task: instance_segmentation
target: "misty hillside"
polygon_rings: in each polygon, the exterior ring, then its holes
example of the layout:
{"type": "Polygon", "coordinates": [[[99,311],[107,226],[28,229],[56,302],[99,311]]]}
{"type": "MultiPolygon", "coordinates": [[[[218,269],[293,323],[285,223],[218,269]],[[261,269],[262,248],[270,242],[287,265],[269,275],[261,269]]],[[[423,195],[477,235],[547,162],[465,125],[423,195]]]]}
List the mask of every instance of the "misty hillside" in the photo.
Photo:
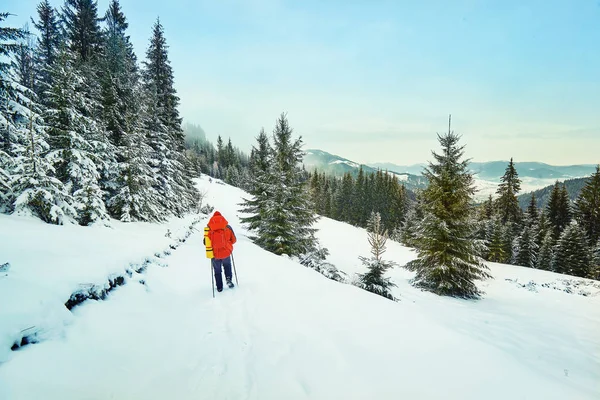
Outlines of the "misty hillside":
{"type": "MultiPolygon", "coordinates": [[[[321,150],[313,149],[309,149],[305,151],[303,162],[307,170],[311,171],[316,170],[331,175],[340,177],[349,172],[353,177],[357,175],[361,166],[365,173],[375,173],[377,169],[364,164],[360,164],[350,160],[321,150]]],[[[401,173],[387,169],[389,173],[393,173],[404,184],[406,188],[412,190],[423,188],[427,185],[426,179],[422,176],[409,173],[401,173]]],[[[378,169],[386,170],[384,167],[378,169]]]]}
{"type": "MultiPolygon", "coordinates": [[[[554,184],[553,184],[540,189],[517,196],[521,208],[526,209],[531,200],[532,193],[535,193],[537,207],[544,208],[548,203],[554,184]]],[[[575,201],[579,195],[580,192],[588,179],[588,177],[583,177],[581,178],[570,179],[564,181],[570,200],[575,201]]]]}

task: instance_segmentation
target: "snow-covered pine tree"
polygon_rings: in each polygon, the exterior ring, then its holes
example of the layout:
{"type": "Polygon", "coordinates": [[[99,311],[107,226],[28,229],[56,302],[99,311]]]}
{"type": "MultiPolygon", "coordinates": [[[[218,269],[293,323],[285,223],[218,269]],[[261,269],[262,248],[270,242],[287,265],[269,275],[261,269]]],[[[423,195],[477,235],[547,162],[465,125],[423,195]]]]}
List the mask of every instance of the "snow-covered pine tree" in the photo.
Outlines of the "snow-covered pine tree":
{"type": "MultiPolygon", "coordinates": [[[[11,173],[16,164],[16,157],[13,144],[17,142],[17,133],[12,122],[11,99],[16,98],[14,86],[14,80],[11,76],[10,72],[11,66],[10,58],[19,48],[19,40],[25,39],[27,34],[23,29],[3,26],[0,26],[0,211],[5,212],[10,202],[11,180],[11,173]]],[[[10,14],[3,11],[0,15],[0,23],[2,23],[10,14]]]]}
{"type": "Polygon", "coordinates": [[[597,165],[595,173],[591,176],[582,189],[575,205],[575,215],[579,224],[583,227],[586,232],[590,244],[595,244],[600,238],[600,165],[597,165]]]}
{"type": "Polygon", "coordinates": [[[395,301],[390,289],[397,286],[384,274],[390,269],[397,263],[383,260],[382,256],[386,250],[386,242],[388,238],[388,232],[385,230],[381,221],[381,217],[379,213],[372,212],[367,224],[367,233],[372,255],[369,258],[361,256],[359,258],[368,271],[358,275],[357,287],[358,286],[368,291],[395,301]]]}
{"type": "Polygon", "coordinates": [[[104,41],[104,50],[99,69],[101,89],[102,117],[110,143],[116,150],[115,158],[117,163],[114,168],[110,168],[106,171],[105,188],[107,192],[107,205],[112,216],[123,221],[154,221],[159,220],[160,209],[156,203],[157,194],[151,185],[154,181],[148,161],[151,153],[143,135],[141,98],[144,96],[139,83],[139,74],[133,47],[127,34],[128,23],[117,0],[112,0],[105,16],[106,27],[103,33],[104,41]]]}
{"type": "Polygon", "coordinates": [[[517,195],[520,190],[520,185],[521,181],[515,168],[512,157],[501,179],[501,183],[497,190],[498,197],[496,201],[497,210],[503,224],[510,222],[514,224],[519,224],[522,218],[522,212],[519,206],[517,195]]]}
{"type": "Polygon", "coordinates": [[[11,209],[15,214],[33,215],[48,223],[61,224],[76,217],[75,209],[71,206],[72,200],[62,183],[52,175],[54,171],[50,162],[45,156],[49,149],[46,131],[40,112],[40,106],[35,101],[35,93],[30,89],[20,85],[15,81],[14,85],[16,97],[9,102],[12,127],[16,139],[13,145],[16,163],[12,173],[11,193],[13,201],[11,209]]]}
{"type": "MultiPolygon", "coordinates": [[[[20,40],[18,48],[14,55],[13,70],[16,83],[30,90],[35,90],[36,76],[35,53],[34,55],[35,42],[32,36],[30,36],[25,39],[20,40]]],[[[30,32],[27,24],[24,28],[25,31],[30,32]]]]}
{"type": "Polygon", "coordinates": [[[509,255],[506,251],[505,238],[504,240],[506,229],[496,217],[491,220],[491,233],[490,238],[488,242],[488,250],[486,260],[493,262],[501,263],[505,263],[509,260],[509,255]]]}
{"type": "Polygon", "coordinates": [[[537,207],[537,201],[535,197],[535,193],[532,193],[531,199],[525,215],[527,224],[531,227],[536,224],[539,218],[539,211],[537,207]]]}
{"type": "MultiPolygon", "coordinates": [[[[164,219],[165,213],[162,207],[160,196],[155,188],[157,184],[151,164],[153,149],[147,142],[147,133],[152,133],[144,129],[141,122],[150,120],[152,111],[141,107],[141,102],[135,102],[136,107],[131,110],[135,119],[127,124],[129,131],[122,137],[121,152],[122,160],[119,164],[118,188],[114,196],[110,198],[107,204],[113,216],[125,222],[136,221],[160,221],[164,219]]],[[[134,97],[139,99],[143,98],[145,92],[139,83],[134,87],[134,97]]]]}
{"type": "MultiPolygon", "coordinates": [[[[302,160],[301,138],[292,141],[292,130],[284,113],[277,121],[273,136],[273,150],[270,164],[266,175],[264,192],[269,195],[255,197],[256,203],[253,207],[258,210],[251,215],[260,216],[252,230],[255,235],[254,241],[261,247],[278,255],[286,254],[292,257],[305,255],[317,249],[318,245],[313,226],[317,219],[310,197],[310,193],[305,186],[309,183],[303,181],[302,170],[299,166],[302,160]]],[[[242,211],[247,212],[248,208],[243,206],[242,211]]]]}
{"type": "Polygon", "coordinates": [[[100,26],[101,18],[98,17],[97,0],[65,0],[62,14],[70,49],[72,53],[78,61],[85,63],[96,60],[102,51],[102,32],[100,26]]]}
{"type": "Polygon", "coordinates": [[[543,270],[552,270],[552,260],[554,256],[554,248],[555,242],[553,238],[552,232],[548,231],[543,238],[539,251],[536,264],[536,268],[543,270]]]}
{"type": "MultiPolygon", "coordinates": [[[[249,193],[252,197],[249,199],[244,198],[241,207],[240,211],[248,216],[241,218],[242,223],[247,224],[249,230],[255,232],[262,231],[269,228],[261,226],[266,222],[263,215],[266,209],[265,206],[269,197],[268,187],[271,174],[271,168],[273,157],[271,148],[268,137],[262,128],[257,138],[257,146],[253,146],[253,156],[251,166],[251,180],[249,193]]],[[[253,241],[258,238],[252,237],[253,241]]]]}
{"type": "Polygon", "coordinates": [[[513,247],[512,264],[532,268],[536,268],[537,253],[538,249],[533,232],[533,228],[528,225],[525,225],[519,236],[515,239],[513,247]]]}
{"type": "Polygon", "coordinates": [[[430,162],[424,173],[430,184],[423,192],[425,216],[416,238],[418,258],[405,265],[408,269],[417,273],[413,281],[414,285],[437,294],[465,298],[478,298],[482,293],[475,284],[475,279],[485,279],[491,277],[487,272],[488,268],[480,257],[487,249],[481,240],[473,239],[475,227],[473,219],[472,196],[474,192],[472,175],[468,171],[468,160],[461,160],[464,153],[464,146],[458,146],[460,136],[450,131],[446,134],[437,136],[442,148],[442,154],[433,153],[436,163],[430,162]]]}
{"type": "Polygon", "coordinates": [[[153,27],[153,33],[144,63],[143,78],[148,95],[149,109],[154,112],[144,124],[150,135],[150,145],[153,149],[152,165],[157,176],[157,191],[163,200],[163,207],[165,211],[180,216],[194,208],[198,204],[199,194],[190,179],[186,174],[184,156],[185,140],[178,109],[179,100],[174,87],[174,78],[168,55],[168,49],[163,27],[158,18],[153,27]]]}
{"type": "Polygon", "coordinates": [[[401,225],[400,231],[395,234],[395,236],[399,236],[400,242],[408,247],[414,247],[418,246],[417,237],[421,222],[424,217],[424,211],[423,196],[421,191],[417,191],[415,200],[407,206],[408,210],[405,219],[401,225]]]}
{"type": "Polygon", "coordinates": [[[36,75],[35,79],[36,83],[35,91],[41,105],[45,107],[47,104],[45,94],[52,85],[50,74],[50,67],[56,59],[61,40],[61,27],[59,17],[57,11],[53,8],[48,0],[44,0],[37,5],[38,21],[32,20],[34,27],[38,30],[37,41],[35,49],[35,55],[36,75]]]}
{"type": "Polygon", "coordinates": [[[552,227],[555,241],[559,238],[564,229],[568,226],[571,220],[571,213],[568,195],[566,191],[566,188],[563,183],[562,189],[557,181],[553,187],[546,210],[548,219],[552,227]]]}
{"type": "Polygon", "coordinates": [[[44,112],[44,118],[48,127],[50,149],[49,158],[55,169],[55,174],[65,185],[69,194],[73,196],[74,205],[78,213],[77,221],[83,226],[102,220],[109,220],[103,199],[103,194],[98,184],[100,177],[99,170],[105,161],[103,157],[106,152],[104,133],[95,120],[88,115],[90,100],[85,96],[84,81],[75,68],[75,58],[64,45],[59,51],[56,61],[50,70],[54,84],[47,93],[48,107],[44,112]]]}
{"type": "Polygon", "coordinates": [[[555,272],[581,277],[587,277],[591,269],[591,254],[583,228],[573,220],[563,231],[557,243],[552,262],[552,270],[555,272]]]}
{"type": "Polygon", "coordinates": [[[526,212],[521,231],[518,236],[513,242],[512,257],[511,264],[532,268],[536,267],[537,254],[539,249],[537,242],[538,230],[538,211],[535,199],[535,194],[532,194],[531,200],[526,212]]]}

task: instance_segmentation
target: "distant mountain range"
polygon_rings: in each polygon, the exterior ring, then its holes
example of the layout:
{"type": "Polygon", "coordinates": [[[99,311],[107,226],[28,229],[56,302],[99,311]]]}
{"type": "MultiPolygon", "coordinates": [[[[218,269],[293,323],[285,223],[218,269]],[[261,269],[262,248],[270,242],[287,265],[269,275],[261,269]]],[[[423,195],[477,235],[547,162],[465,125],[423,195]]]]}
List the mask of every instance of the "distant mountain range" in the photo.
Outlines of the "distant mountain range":
{"type": "MultiPolygon", "coordinates": [[[[346,172],[354,176],[358,174],[361,165],[364,172],[369,173],[377,172],[377,168],[362,164],[357,163],[350,160],[321,150],[313,149],[309,149],[305,151],[303,162],[307,170],[312,171],[316,170],[334,176],[343,176],[346,172]]],[[[423,188],[427,185],[427,181],[423,176],[409,173],[399,173],[388,169],[388,173],[395,175],[405,186],[408,189],[413,190],[423,188]]],[[[386,170],[384,167],[378,169],[386,170]]]]}
{"type": "MultiPolygon", "coordinates": [[[[557,179],[561,180],[589,176],[595,171],[595,164],[588,164],[565,166],[556,166],[538,162],[515,162],[515,166],[520,178],[549,179],[557,179]]],[[[476,174],[479,179],[499,182],[504,173],[509,161],[492,161],[490,162],[472,162],[468,165],[472,173],[476,174]]],[[[381,168],[400,173],[404,173],[421,174],[426,164],[418,164],[407,166],[403,166],[390,163],[375,163],[369,165],[375,168],[381,168]]]]}
{"type": "MultiPolygon", "coordinates": [[[[595,172],[595,164],[588,164],[565,166],[556,166],[538,162],[516,162],[515,167],[522,181],[522,192],[527,192],[519,197],[520,204],[525,206],[530,199],[529,191],[537,191],[536,196],[540,207],[546,204],[548,194],[556,180],[567,181],[567,189],[573,199],[577,197],[585,179],[595,172]]],[[[355,176],[362,165],[364,172],[375,172],[379,169],[395,175],[404,183],[407,188],[413,190],[426,187],[427,181],[422,175],[424,167],[428,164],[399,165],[392,163],[372,163],[368,165],[360,164],[345,158],[318,149],[308,149],[304,158],[305,167],[309,170],[315,170],[336,176],[341,176],[347,172],[355,176]]],[[[475,176],[475,184],[478,189],[475,197],[478,202],[487,198],[490,194],[494,195],[498,184],[506,169],[509,161],[494,161],[490,162],[472,162],[469,166],[471,171],[475,176]]]]}

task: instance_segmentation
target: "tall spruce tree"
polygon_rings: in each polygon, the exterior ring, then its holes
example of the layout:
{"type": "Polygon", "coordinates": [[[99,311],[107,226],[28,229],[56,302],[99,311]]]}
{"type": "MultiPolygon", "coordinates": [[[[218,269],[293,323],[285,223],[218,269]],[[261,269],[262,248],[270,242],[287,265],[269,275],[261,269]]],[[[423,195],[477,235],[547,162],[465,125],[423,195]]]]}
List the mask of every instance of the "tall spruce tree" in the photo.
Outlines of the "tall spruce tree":
{"type": "Polygon", "coordinates": [[[430,184],[423,192],[425,216],[416,239],[418,258],[405,265],[409,270],[416,271],[416,276],[413,281],[414,285],[437,294],[465,298],[477,298],[482,294],[473,281],[492,277],[486,272],[488,268],[480,257],[486,249],[482,241],[472,239],[476,227],[472,218],[472,196],[474,192],[472,175],[468,171],[468,160],[461,160],[464,153],[464,146],[459,146],[460,136],[450,131],[446,134],[437,136],[442,148],[442,154],[432,153],[437,163],[430,162],[425,171],[425,176],[430,184]]]}
{"type": "Polygon", "coordinates": [[[512,263],[516,265],[532,268],[536,268],[537,252],[538,248],[535,240],[535,236],[533,232],[533,228],[528,225],[526,225],[519,236],[515,239],[513,247],[513,254],[512,263]]]}
{"type": "Polygon", "coordinates": [[[268,196],[254,198],[259,202],[256,206],[257,210],[254,215],[260,215],[259,223],[253,231],[255,235],[254,240],[262,248],[279,255],[300,256],[318,250],[318,243],[315,237],[315,230],[312,226],[317,220],[311,200],[309,191],[305,187],[308,183],[304,182],[300,165],[303,155],[301,149],[302,143],[301,138],[292,140],[292,130],[285,115],[283,113],[277,121],[273,136],[273,150],[270,164],[264,180],[266,183],[265,190],[268,196]]]}
{"type": "Polygon", "coordinates": [[[561,187],[557,181],[553,187],[547,207],[547,216],[553,230],[554,239],[557,241],[561,234],[571,220],[571,213],[568,194],[567,193],[564,184],[561,187]]]}
{"type": "Polygon", "coordinates": [[[501,223],[498,219],[494,218],[491,225],[492,230],[490,240],[489,238],[488,250],[486,258],[489,261],[500,263],[505,263],[509,260],[509,255],[506,251],[506,247],[504,238],[506,229],[501,223]]]}
{"type": "Polygon", "coordinates": [[[367,273],[359,274],[357,285],[358,286],[368,291],[390,299],[394,301],[394,297],[391,292],[391,288],[396,286],[389,278],[384,276],[386,272],[396,264],[393,262],[383,260],[382,256],[386,249],[386,242],[388,238],[388,231],[384,229],[379,213],[372,212],[367,224],[367,231],[368,241],[371,247],[371,258],[360,256],[359,258],[367,269],[367,273]]]}
{"type": "Polygon", "coordinates": [[[520,224],[522,212],[517,199],[517,195],[521,188],[521,181],[515,168],[512,157],[501,179],[501,183],[497,190],[498,197],[496,201],[499,216],[503,224],[510,222],[514,224],[520,224]]]}
{"type": "Polygon", "coordinates": [[[537,207],[537,201],[535,197],[535,193],[532,193],[531,200],[526,212],[526,217],[527,219],[526,223],[531,227],[535,224],[537,223],[539,216],[539,211],[537,207]]]}
{"type": "Polygon", "coordinates": [[[97,0],[65,0],[62,14],[71,51],[79,62],[87,63],[96,60],[100,55],[102,51],[102,33],[100,25],[101,20],[98,16],[97,4],[97,0]]]}
{"type": "Polygon", "coordinates": [[[75,207],[78,213],[77,221],[82,225],[88,225],[95,222],[108,219],[101,189],[99,185],[100,171],[103,167],[106,142],[104,136],[104,132],[97,122],[86,113],[89,108],[89,99],[85,97],[84,80],[75,68],[75,58],[71,51],[63,46],[59,53],[56,61],[50,71],[54,84],[48,93],[48,107],[44,112],[44,117],[49,129],[50,159],[54,165],[56,175],[65,185],[69,194],[73,196],[75,207]]]}
{"type": "Polygon", "coordinates": [[[590,244],[595,244],[600,238],[600,165],[598,165],[594,174],[591,176],[582,189],[575,205],[575,215],[579,224],[583,227],[587,235],[590,244]]]}
{"type": "Polygon", "coordinates": [[[586,277],[590,274],[591,268],[591,252],[583,228],[575,222],[571,222],[563,231],[558,241],[552,262],[552,270],[556,272],[581,277],[586,277]]]}
{"type": "MultiPolygon", "coordinates": [[[[10,202],[12,174],[12,170],[16,164],[16,156],[14,146],[18,141],[17,131],[14,126],[13,119],[13,103],[10,102],[17,97],[14,87],[14,81],[11,75],[11,57],[19,48],[19,40],[25,39],[27,34],[23,29],[3,26],[0,25],[0,210],[3,210],[10,202]]],[[[0,14],[0,23],[4,26],[4,20],[11,14],[4,12],[0,14]]]]}
{"type": "MultiPolygon", "coordinates": [[[[268,226],[262,226],[267,223],[264,214],[267,211],[265,206],[268,200],[269,196],[268,188],[270,184],[269,179],[271,175],[272,151],[268,137],[262,128],[257,138],[257,146],[253,147],[253,155],[251,173],[252,173],[249,193],[253,197],[249,199],[245,199],[241,206],[241,211],[249,216],[241,218],[241,221],[247,225],[249,230],[254,231],[264,231],[268,229],[268,226]]],[[[253,237],[254,241],[258,238],[253,237]]]]}
{"type": "Polygon", "coordinates": [[[179,98],[174,87],[174,78],[168,55],[168,49],[163,27],[158,19],[153,27],[153,31],[145,62],[143,75],[151,114],[145,124],[147,129],[150,133],[150,145],[153,149],[153,167],[157,176],[158,185],[156,189],[163,199],[163,208],[177,215],[181,215],[196,206],[199,199],[198,194],[190,179],[186,174],[186,162],[184,158],[184,136],[178,110],[179,98]]]}
{"type": "Polygon", "coordinates": [[[553,238],[552,232],[548,231],[543,238],[539,251],[536,263],[536,268],[544,270],[552,270],[552,260],[554,256],[554,249],[555,241],[553,238]]]}
{"type": "Polygon", "coordinates": [[[32,20],[34,27],[38,30],[37,41],[35,49],[36,81],[35,90],[40,102],[43,106],[47,106],[46,94],[50,89],[53,84],[51,78],[50,69],[56,59],[61,41],[61,25],[57,11],[52,7],[48,0],[44,0],[37,5],[38,21],[32,20]]]}

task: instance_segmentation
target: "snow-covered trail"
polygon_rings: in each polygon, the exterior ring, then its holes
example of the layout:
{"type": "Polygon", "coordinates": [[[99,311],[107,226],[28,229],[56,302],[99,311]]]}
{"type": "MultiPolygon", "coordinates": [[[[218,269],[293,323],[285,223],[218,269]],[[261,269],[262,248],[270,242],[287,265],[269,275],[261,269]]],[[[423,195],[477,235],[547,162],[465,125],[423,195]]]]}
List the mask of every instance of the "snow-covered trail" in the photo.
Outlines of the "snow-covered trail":
{"type": "Polygon", "coordinates": [[[17,357],[0,367],[0,399],[196,399],[200,398],[223,399],[365,399],[369,398],[554,399],[592,398],[590,394],[553,383],[523,367],[506,354],[434,323],[420,315],[410,304],[393,303],[350,286],[336,283],[290,261],[262,251],[241,235],[235,251],[240,286],[212,297],[210,271],[201,241],[202,235],[197,233],[173,254],[168,268],[153,268],[148,271],[146,285],[131,283],[116,291],[108,301],[87,303],[75,310],[76,318],[63,339],[49,341],[22,349],[17,357]]]}
{"type": "MultiPolygon", "coordinates": [[[[76,308],[63,336],[20,349],[8,362],[0,365],[0,399],[86,399],[368,399],[598,399],[600,388],[595,385],[600,356],[593,330],[600,325],[594,311],[599,300],[552,291],[533,293],[503,281],[501,276],[542,277],[542,272],[513,267],[494,269],[497,279],[485,284],[488,297],[478,303],[444,298],[412,289],[405,279],[411,274],[399,268],[391,272],[403,301],[396,303],[345,284],[334,282],[285,258],[265,252],[250,242],[236,215],[241,194],[237,188],[202,181],[209,203],[217,206],[235,228],[239,240],[234,252],[240,286],[212,296],[209,260],[205,258],[201,232],[195,233],[168,258],[168,267],[151,266],[143,276],[144,286],[131,279],[102,302],[89,301],[76,308]],[[573,326],[552,326],[560,321],[573,326]]],[[[364,231],[326,219],[319,223],[324,244],[331,249],[334,264],[349,273],[359,270],[358,254],[368,254],[364,231]]],[[[410,256],[410,251],[391,242],[386,256],[401,262],[410,256]]]]}

